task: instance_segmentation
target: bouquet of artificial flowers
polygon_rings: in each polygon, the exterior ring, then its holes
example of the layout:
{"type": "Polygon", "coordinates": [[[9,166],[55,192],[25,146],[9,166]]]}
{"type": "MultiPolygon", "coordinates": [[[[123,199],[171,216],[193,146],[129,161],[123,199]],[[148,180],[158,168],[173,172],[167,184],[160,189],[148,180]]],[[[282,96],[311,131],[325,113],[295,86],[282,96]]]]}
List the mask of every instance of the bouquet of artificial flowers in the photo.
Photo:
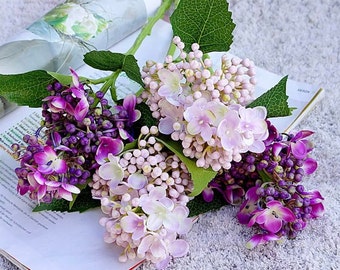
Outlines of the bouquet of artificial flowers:
{"type": "Polygon", "coordinates": [[[100,223],[106,230],[104,241],[123,247],[120,262],[137,257],[151,261],[158,268],[165,268],[172,257],[185,256],[190,248],[184,237],[194,224],[194,217],[227,204],[240,206],[237,216],[240,223],[253,227],[256,233],[247,243],[248,248],[284,237],[293,238],[306,226],[309,220],[321,216],[323,212],[322,197],[318,191],[306,191],[301,183],[304,175],[312,174],[318,165],[310,155],[314,145],[308,139],[313,132],[305,130],[292,134],[280,134],[270,121],[271,117],[284,117],[291,113],[285,92],[287,76],[266,93],[255,100],[255,78],[254,63],[248,59],[229,58],[224,54],[216,64],[209,57],[209,53],[216,51],[227,51],[232,42],[232,33],[234,26],[226,1],[191,1],[187,0],[175,1],[165,0],[156,14],[143,29],[132,48],[125,54],[103,51],[91,51],[84,56],[85,63],[99,70],[112,71],[110,75],[95,79],[85,78],[71,68],[71,76],[39,70],[17,75],[1,75],[3,80],[17,79],[19,86],[30,85],[26,99],[10,89],[0,88],[0,94],[19,105],[42,106],[42,125],[35,133],[25,135],[22,143],[13,144],[13,156],[21,162],[15,172],[18,178],[17,190],[22,195],[26,194],[39,203],[35,210],[81,211],[100,206],[103,213],[100,223]],[[168,54],[161,63],[150,60],[140,70],[133,55],[156,21],[162,17],[172,4],[176,7],[170,19],[174,34],[168,54]],[[118,101],[116,82],[118,75],[123,72],[142,88],[118,101]]]}

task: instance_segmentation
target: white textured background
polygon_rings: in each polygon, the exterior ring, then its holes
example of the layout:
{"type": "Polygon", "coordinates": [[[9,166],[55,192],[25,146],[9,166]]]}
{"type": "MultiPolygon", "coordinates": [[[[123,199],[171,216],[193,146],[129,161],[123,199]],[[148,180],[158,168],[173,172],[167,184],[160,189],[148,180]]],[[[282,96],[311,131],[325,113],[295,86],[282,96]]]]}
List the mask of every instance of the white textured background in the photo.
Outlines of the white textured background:
{"type": "MultiPolygon", "coordinates": [[[[231,53],[254,60],[256,65],[283,76],[288,74],[290,78],[323,87],[326,91],[326,96],[297,128],[310,129],[316,132],[313,138],[316,147],[314,154],[320,165],[314,176],[304,180],[307,189],[318,189],[325,198],[324,204],[326,209],[324,217],[309,223],[306,229],[295,240],[262,246],[250,251],[243,246],[253,233],[245,226],[239,225],[234,218],[237,210],[231,207],[226,207],[217,212],[209,213],[201,217],[187,238],[191,247],[190,254],[171,263],[169,269],[266,269],[270,270],[283,269],[308,269],[312,270],[327,269],[340,269],[339,239],[340,227],[339,183],[340,177],[340,56],[340,0],[302,0],[298,1],[288,0],[284,1],[272,0],[230,0],[230,8],[237,26],[231,53]]],[[[0,9],[0,43],[37,19],[62,0],[1,0],[0,9]]],[[[11,269],[0,256],[0,269],[11,269]]],[[[153,269],[148,265],[143,265],[141,269],[153,269]]]]}

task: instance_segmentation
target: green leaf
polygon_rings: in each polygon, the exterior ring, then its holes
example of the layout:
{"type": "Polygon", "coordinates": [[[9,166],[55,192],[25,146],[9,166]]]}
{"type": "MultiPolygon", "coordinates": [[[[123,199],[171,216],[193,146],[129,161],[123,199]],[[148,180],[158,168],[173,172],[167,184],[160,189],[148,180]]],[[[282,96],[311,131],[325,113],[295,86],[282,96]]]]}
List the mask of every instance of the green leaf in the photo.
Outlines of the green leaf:
{"type": "Polygon", "coordinates": [[[173,14],[170,18],[173,30],[175,36],[179,36],[185,44],[185,49],[187,52],[191,50],[191,44],[198,43],[203,53],[207,53],[215,51],[228,51],[232,43],[233,37],[232,33],[235,27],[235,25],[232,19],[231,14],[228,10],[228,4],[226,0],[181,0],[173,14]]]}
{"type": "Polygon", "coordinates": [[[184,162],[191,176],[194,185],[194,189],[189,196],[195,197],[202,192],[204,188],[206,188],[209,182],[216,176],[217,172],[216,172],[209,168],[207,169],[201,168],[196,166],[196,162],[193,160],[185,156],[182,151],[182,147],[180,142],[172,140],[164,136],[160,136],[155,139],[160,142],[171,151],[178,156],[181,161],[184,162]]]}
{"type": "Polygon", "coordinates": [[[266,107],[267,111],[267,118],[276,117],[282,117],[291,115],[294,108],[290,108],[287,101],[288,97],[286,94],[286,85],[288,77],[289,76],[285,76],[279,81],[277,85],[276,85],[266,92],[259,97],[246,107],[251,108],[258,106],[262,106],[266,107]]]}
{"type": "Polygon", "coordinates": [[[149,106],[143,102],[144,103],[137,104],[135,108],[141,112],[141,117],[133,126],[135,131],[139,134],[140,130],[142,126],[147,126],[149,127],[154,126],[158,126],[158,120],[155,119],[152,115],[152,113],[149,106]]]}
{"type": "Polygon", "coordinates": [[[194,216],[214,210],[218,210],[219,209],[227,204],[225,200],[222,195],[218,192],[215,192],[213,201],[211,202],[206,202],[201,195],[197,196],[192,200],[188,202],[187,207],[188,207],[190,211],[189,215],[190,217],[194,216]]]}
{"type": "Polygon", "coordinates": [[[128,77],[142,86],[144,86],[141,76],[140,70],[136,58],[132,55],[127,55],[119,53],[115,53],[108,51],[92,51],[84,55],[84,62],[90,66],[96,69],[110,71],[116,71],[120,70],[125,72],[128,77]]]}
{"type": "Polygon", "coordinates": [[[41,203],[33,209],[33,212],[37,212],[47,210],[63,212],[83,212],[89,209],[95,208],[100,206],[101,204],[100,200],[98,200],[92,199],[91,190],[88,186],[86,188],[82,190],[80,194],[76,197],[74,202],[72,206],[72,208],[70,208],[70,202],[63,199],[55,199],[50,203],[41,203]]]}
{"type": "MultiPolygon", "coordinates": [[[[49,71],[46,72],[50,75],[63,85],[71,85],[73,82],[72,76],[49,71]]],[[[80,82],[84,82],[88,81],[88,78],[79,76],[79,80],[80,82]]]]}
{"type": "Polygon", "coordinates": [[[2,96],[9,101],[21,106],[37,107],[41,107],[42,103],[42,99],[49,95],[49,92],[45,88],[54,81],[54,78],[45,71],[41,70],[37,70],[35,71],[31,71],[26,73],[10,75],[4,75],[0,74],[0,96],[2,96]]]}

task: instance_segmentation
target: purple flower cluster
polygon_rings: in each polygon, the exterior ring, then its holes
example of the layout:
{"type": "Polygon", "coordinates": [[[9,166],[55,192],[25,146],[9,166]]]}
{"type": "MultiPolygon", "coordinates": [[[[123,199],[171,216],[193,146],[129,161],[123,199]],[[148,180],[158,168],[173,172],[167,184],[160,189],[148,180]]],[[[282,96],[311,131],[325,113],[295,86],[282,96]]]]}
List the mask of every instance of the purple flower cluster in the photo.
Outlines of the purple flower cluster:
{"type": "Polygon", "coordinates": [[[235,205],[241,204],[237,217],[240,223],[259,228],[261,232],[253,236],[246,246],[251,248],[272,240],[279,240],[283,235],[293,239],[304,228],[309,220],[321,216],[324,210],[322,203],[323,198],[318,191],[306,191],[301,183],[304,175],[312,174],[317,169],[317,163],[309,154],[313,149],[311,142],[307,139],[313,132],[303,130],[295,134],[279,134],[274,126],[268,121],[269,136],[266,142],[265,152],[256,154],[248,152],[242,155],[242,161],[232,163],[232,167],[218,176],[209,183],[209,187],[205,189],[202,195],[207,202],[212,201],[214,197],[214,191],[220,192],[228,203],[235,205]]]}
{"type": "Polygon", "coordinates": [[[25,135],[24,140],[26,146],[13,145],[16,157],[20,160],[20,167],[15,170],[18,177],[18,191],[22,194],[29,192],[32,199],[44,202],[51,202],[53,198],[63,198],[72,202],[72,193],[77,195],[80,191],[77,185],[85,186],[91,181],[91,177],[95,171],[110,153],[114,155],[122,151],[124,146],[123,141],[133,141],[132,124],[140,118],[140,112],[135,109],[136,97],[132,95],[126,97],[122,104],[111,107],[103,93],[99,91],[94,94],[90,88],[85,89],[85,85],[80,82],[77,74],[71,69],[73,82],[69,87],[56,82],[48,86],[51,95],[44,99],[42,115],[43,119],[42,127],[35,136],[25,135]]]}

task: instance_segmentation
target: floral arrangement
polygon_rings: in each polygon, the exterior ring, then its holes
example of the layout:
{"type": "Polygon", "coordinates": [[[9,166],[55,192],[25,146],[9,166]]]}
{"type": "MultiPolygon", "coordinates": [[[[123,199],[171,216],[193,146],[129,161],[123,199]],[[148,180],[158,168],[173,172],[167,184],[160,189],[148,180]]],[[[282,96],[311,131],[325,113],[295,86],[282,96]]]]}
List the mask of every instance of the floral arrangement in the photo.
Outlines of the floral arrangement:
{"type": "Polygon", "coordinates": [[[15,171],[18,178],[17,190],[22,195],[26,194],[39,205],[33,210],[81,211],[100,206],[104,216],[99,221],[106,231],[104,241],[123,247],[119,260],[123,262],[136,257],[150,261],[158,268],[164,269],[172,258],[187,255],[189,248],[184,236],[191,231],[196,215],[228,205],[239,206],[237,217],[239,222],[253,228],[255,235],[245,244],[248,248],[284,238],[295,238],[306,226],[308,221],[323,215],[322,195],[317,191],[306,191],[301,182],[304,176],[312,174],[317,169],[317,163],[311,156],[313,146],[309,138],[314,133],[305,129],[293,134],[280,134],[270,121],[270,117],[288,116],[292,109],[288,107],[285,91],[287,76],[263,95],[255,99],[255,76],[254,63],[248,59],[221,57],[219,64],[209,59],[209,53],[216,51],[227,51],[232,42],[232,32],[235,26],[225,0],[177,1],[164,0],[158,11],[142,30],[135,43],[126,54],[103,51],[91,51],[84,56],[85,63],[96,69],[110,71],[110,75],[95,79],[81,77],[71,68],[71,76],[39,70],[17,75],[1,75],[0,94],[19,105],[42,106],[42,124],[35,134],[24,135],[23,142],[13,145],[13,156],[21,163],[15,171]],[[162,64],[151,60],[140,69],[133,55],[152,27],[172,6],[174,11],[170,18],[174,36],[168,54],[162,64]],[[116,79],[123,72],[142,87],[139,92],[129,94],[122,100],[117,100],[116,79]],[[16,82],[15,90],[10,87],[16,82]]]}

